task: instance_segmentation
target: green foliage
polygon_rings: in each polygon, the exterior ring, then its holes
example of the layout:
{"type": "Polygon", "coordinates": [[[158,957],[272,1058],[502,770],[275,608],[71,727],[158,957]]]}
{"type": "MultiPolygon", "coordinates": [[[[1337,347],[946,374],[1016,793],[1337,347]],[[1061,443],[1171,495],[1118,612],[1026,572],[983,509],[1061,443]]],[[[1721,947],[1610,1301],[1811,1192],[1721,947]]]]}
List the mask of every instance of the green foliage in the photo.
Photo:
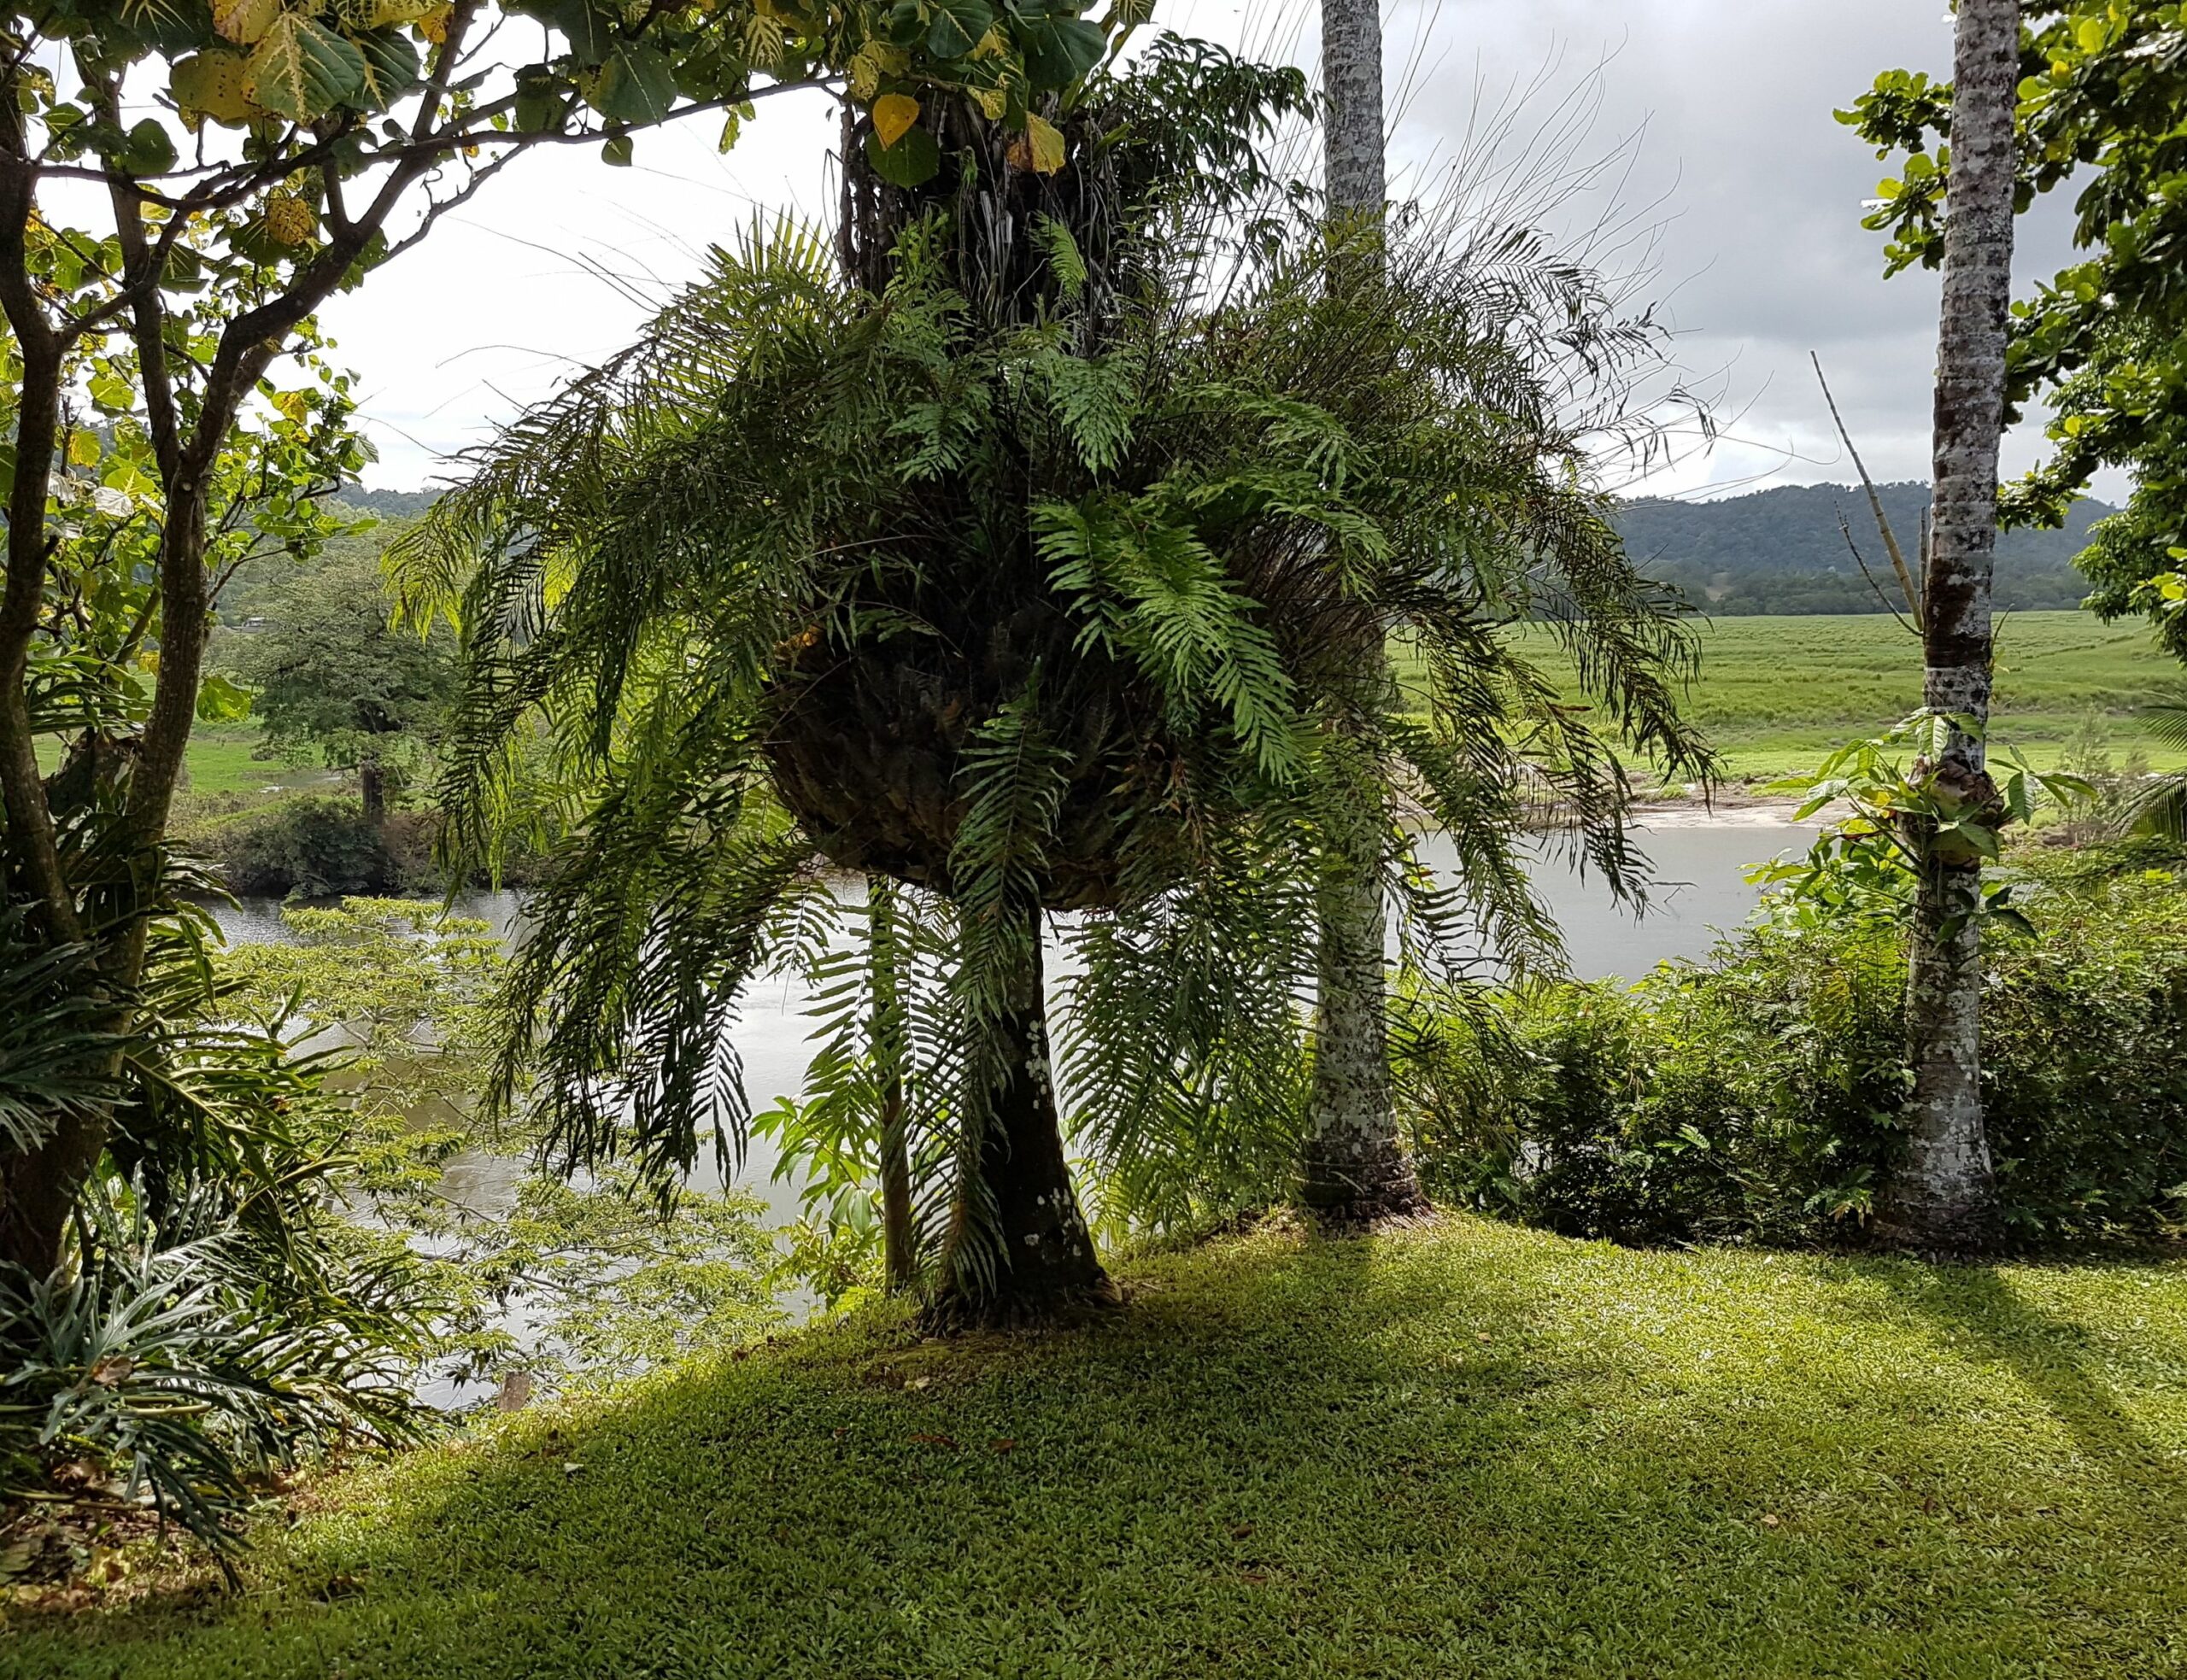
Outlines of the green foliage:
{"type": "MultiPolygon", "coordinates": [[[[2070,773],[2038,774],[2014,756],[2001,785],[1991,783],[1971,797],[1934,774],[1952,730],[1979,734],[1970,721],[1924,711],[1902,721],[1881,736],[1848,744],[1827,758],[1816,773],[1778,784],[1778,790],[1801,795],[1793,819],[1803,822],[1843,804],[1850,814],[1829,822],[1803,863],[1779,863],[1754,872],[1752,878],[1780,890],[1769,910],[1778,919],[1815,927],[1835,923],[1913,925],[1919,872],[1929,857],[1959,864],[2000,862],[2008,829],[2032,822],[2038,809],[2085,806],[2097,795],[2093,783],[2070,773]]],[[[2014,903],[2011,883],[1991,878],[1980,883],[1973,919],[2032,930],[2014,903]]],[[[1937,938],[1950,940],[1967,923],[1964,916],[1941,922],[1937,938]]]]}
{"type": "Polygon", "coordinates": [[[522,1167],[541,1139],[525,1113],[489,1116],[477,1101],[493,1062],[494,993],[507,966],[501,942],[488,924],[425,901],[350,898],[334,908],[285,910],[286,941],[243,945],[223,954],[220,969],[239,1007],[282,1016],[294,1033],[311,1032],[337,1069],[344,1191],[354,1209],[413,1244],[438,1304],[437,1326],[419,1361],[449,1377],[475,1380],[521,1371],[546,1384],[596,1384],[742,1339],[780,1318],[771,1281],[774,1260],[756,1197],[684,1189],[664,1208],[620,1168],[578,1185],[522,1167]],[[465,1162],[497,1165],[505,1188],[481,1200],[461,1191],[465,1162]]]}
{"type": "Polygon", "coordinates": [[[366,821],[355,800],[331,797],[299,796],[232,817],[196,831],[189,841],[192,851],[205,859],[229,890],[244,894],[273,894],[316,898],[387,890],[407,884],[378,828],[366,821]]]}
{"type": "MultiPolygon", "coordinates": [[[[2187,146],[2187,41],[2179,6],[2164,0],[2055,0],[2025,9],[2019,94],[2020,208],[2070,184],[2076,192],[2074,240],[2082,257],[2015,306],[2009,366],[2014,402],[2043,395],[2055,412],[2046,428],[2053,454],[2003,496],[2011,521],[2055,526],[2098,468],[2125,466],[2136,483],[2126,509],[2097,524],[2079,563],[2097,585],[2090,603],[2108,617],[2141,612],[2155,620],[2172,652],[2187,656],[2181,620],[2164,613],[2155,581],[2187,559],[2187,401],[2181,331],[2187,320],[2187,196],[2178,190],[2187,146]]],[[[1904,155],[1899,178],[1885,181],[1867,225],[1890,232],[1889,270],[1941,260],[1950,85],[1892,71],[1842,117],[1885,155],[1904,155]]]]}
{"type": "MultiPolygon", "coordinates": [[[[1902,1136],[1903,934],[1887,922],[1780,904],[1702,965],[1668,965],[1628,992],[1609,985],[1543,986],[1459,1000],[1423,995],[1396,1051],[1423,1178],[1442,1197],[1559,1230],[1634,1242],[1830,1242],[1856,1236],[1902,1136]]],[[[1985,998],[1985,1098],[2004,1220],[2017,1239],[2034,1246],[2170,1236],[2187,1217],[2187,901],[2174,870],[2138,861],[2090,874],[2036,852],[2011,856],[2032,934],[1990,940],[1985,998]]]]}
{"type": "Polygon", "coordinates": [[[333,559],[301,573],[261,603],[256,623],[234,637],[228,656],[235,672],[253,689],[269,755],[317,758],[329,768],[359,770],[372,784],[407,782],[430,764],[431,740],[453,700],[457,682],[450,637],[421,635],[391,626],[377,556],[367,553],[333,559]]]}
{"type": "Polygon", "coordinates": [[[429,1309],[414,1269],[400,1253],[343,1244],[314,1232],[308,1271],[298,1270],[294,1241],[277,1257],[282,1270],[269,1276],[269,1252],[212,1191],[166,1199],[157,1223],[147,1216],[142,1186],[98,1185],[85,1205],[89,1233],[76,1267],[41,1281],[0,1270],[0,1467],[9,1495],[42,1494],[45,1472],[60,1465],[89,1467],[121,1502],[144,1501],[218,1549],[243,1539],[237,1520],[254,1500],[248,1478],[314,1450],[363,1440],[388,1444],[417,1439],[421,1423],[407,1387],[429,1309]]]}
{"type": "Polygon", "coordinates": [[[250,1000],[210,967],[203,913],[179,908],[156,921],[136,1007],[120,1017],[48,950],[9,947],[9,973],[44,1005],[23,1017],[38,1039],[10,1075],[34,1091],[32,1120],[50,1127],[74,1101],[114,1116],[108,1152],[74,1223],[64,1262],[48,1277],[0,1270],[0,1448],[11,1496],[39,1491],[46,1472],[74,1463],[121,1500],[138,1498],[218,1548],[232,1543],[252,1471],[341,1439],[407,1439],[416,1426],[407,1385],[434,1305],[423,1270],[397,1242],[357,1229],[338,1213],[343,1132],[320,1066],[290,1060],[279,1015],[255,1024],[250,1000]],[[95,1057],[64,1063],[87,1048],[79,1021],[96,1019],[95,1057]]]}
{"type": "Polygon", "coordinates": [[[2187,1362],[2187,1275],[2173,1262],[1958,1267],[1733,1251],[1636,1252],[1451,1215],[1434,1228],[1332,1243],[1260,1232],[1133,1262],[1131,1313],[1098,1333],[920,1345],[889,1315],[695,1367],[324,1484],[298,1524],[251,1560],[249,1593],[208,1606],[112,1593],[91,1614],[18,1617],[0,1665],[50,1680],[308,1680],[345,1669],[384,1680],[573,1680],[641,1672],[1187,1677],[1211,1673],[1508,1680],[1545,1675],[2032,1675],[2079,1680],[2162,1673],[2172,1662],[2183,1580],[2175,1467],[2187,1441],[2178,1373],[2187,1362]]]}
{"type": "MultiPolygon", "coordinates": [[[[1038,251],[1032,302],[999,314],[955,284],[987,249],[949,219],[985,214],[969,191],[906,227],[880,296],[847,285],[817,237],[789,230],[731,252],[633,348],[511,427],[396,555],[413,612],[460,620],[468,682],[449,746],[451,837],[467,858],[491,858],[508,834],[562,824],[573,836],[512,973],[498,1096],[536,1076],[543,1131],[572,1168],[627,1160],[657,1183],[688,1170],[707,1142],[730,1154],[748,1121],[731,1046],[739,991],[796,949],[825,900],[812,861],[894,877],[950,946],[933,976],[948,1019],[922,1042],[957,1048],[953,1088],[917,1098],[955,1141],[923,1203],[963,1210],[992,1066],[982,1033],[1024,1004],[1039,916],[1082,910],[1054,929],[1091,983],[1073,982],[1061,1078],[1080,1150],[1169,1212],[1204,1203],[1291,1113],[1291,1082],[1246,1058],[1299,1059],[1294,1002],[1312,965],[1311,920],[1283,914],[1288,892],[1312,877],[1320,816],[1376,776],[1402,781],[1457,839],[1474,912],[1511,948],[1542,951],[1553,940],[1516,858],[1527,813],[1556,804],[1593,863],[1627,893],[1641,887],[1623,819],[1630,787],[1609,739],[1685,776],[1709,762],[1674,704],[1692,652],[1675,607],[1636,575],[1586,477],[1590,426],[1621,426],[1624,379],[1657,349],[1654,328],[1619,317],[1600,279],[1521,231],[1417,224],[1371,296],[1333,294],[1322,243],[1299,223],[1270,255],[1247,231],[1178,237],[1200,214],[1157,130],[1119,124],[1107,167],[1141,191],[1073,236],[1093,282],[1038,251]],[[1356,696],[1341,652],[1378,622],[1417,648],[1424,729],[1395,688],[1370,697],[1369,763],[1338,763],[1319,718],[1356,696]],[[1140,1009],[1160,951],[1189,952],[1205,988],[1152,1016],[1140,1009]],[[1568,705],[1528,652],[1529,625],[1568,659],[1592,713],[1568,705]]],[[[1426,962],[1459,920],[1457,899],[1425,892],[1392,837],[1391,881],[1409,904],[1410,960],[1426,962]]],[[[1078,117],[1106,120],[1099,87],[1078,117]]]]}

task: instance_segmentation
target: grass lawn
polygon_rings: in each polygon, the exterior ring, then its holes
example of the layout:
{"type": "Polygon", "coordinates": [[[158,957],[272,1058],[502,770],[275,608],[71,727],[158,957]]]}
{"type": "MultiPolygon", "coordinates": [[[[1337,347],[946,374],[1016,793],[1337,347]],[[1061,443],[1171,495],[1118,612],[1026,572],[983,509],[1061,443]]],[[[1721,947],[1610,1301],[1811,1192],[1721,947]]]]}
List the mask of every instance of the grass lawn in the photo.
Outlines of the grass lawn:
{"type": "Polygon", "coordinates": [[[2187,1264],[1972,1268],[1733,1252],[1633,1253],[1457,1217],[1438,1229],[1323,1245],[1259,1235],[1132,1266],[1133,1304],[1112,1324],[1039,1340],[921,1346],[883,1325],[830,1330],[652,1379],[602,1402],[522,1414],[476,1438],[337,1479],[296,1530],[268,1539],[239,1600],[19,1621],[0,1641],[0,1671],[20,1677],[783,1677],[2148,1676],[2187,1673],[2187,1264]]]}

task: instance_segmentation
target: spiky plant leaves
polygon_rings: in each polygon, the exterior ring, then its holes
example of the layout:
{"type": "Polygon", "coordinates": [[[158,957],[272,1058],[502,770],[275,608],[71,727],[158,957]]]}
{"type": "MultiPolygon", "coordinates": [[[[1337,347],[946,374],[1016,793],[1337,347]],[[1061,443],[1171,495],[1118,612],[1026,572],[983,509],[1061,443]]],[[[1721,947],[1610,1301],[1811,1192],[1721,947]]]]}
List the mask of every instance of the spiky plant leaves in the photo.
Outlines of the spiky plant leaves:
{"type": "MultiPolygon", "coordinates": [[[[688,1168],[710,1125],[734,1148],[745,1120],[733,1059],[733,1002],[754,975],[796,955],[821,887],[812,861],[896,881],[938,945],[908,988],[914,1131],[951,1147],[913,1150],[923,1219],[951,1209],[936,1254],[961,1295],[1004,1287],[1011,1172],[994,1145],[1053,1092],[1041,1002],[1044,919],[1073,970],[1057,1061],[1076,1144],[1105,1172],[1105,1217],[1179,1219],[1246,1197],[1296,1126],[1316,834],[1365,776],[1393,781],[1458,848],[1457,887],[1428,885],[1393,833],[1386,865],[1413,967],[1458,967],[1482,924],[1506,952],[1548,963],[1555,939],[1522,869],[1527,817],[1554,805],[1619,891],[1638,893],[1645,873],[1626,834],[1629,787],[1611,735],[1692,775],[1707,758],[1674,705],[1689,646],[1674,609],[1635,573],[1587,484],[1592,391],[1615,400],[1654,330],[1619,318],[1598,279],[1499,231],[1463,239],[1430,222],[1392,246],[1373,291],[1333,292],[1317,241],[1175,237],[1182,202],[1150,192],[1135,215],[1069,228],[1085,278],[1041,250],[994,257],[960,220],[991,212],[939,183],[855,284],[835,278],[814,236],[753,237],[623,356],[517,422],[399,559],[413,610],[457,616],[472,678],[450,752],[450,834],[477,855],[515,823],[559,825],[572,837],[513,977],[502,1095],[533,1078],[556,1147],[572,1165],[627,1156],[663,1181],[688,1168]],[[1418,676],[1362,688],[1342,653],[1386,639],[1418,676]],[[1547,623],[1596,710],[1576,708],[1533,657],[1527,631],[1547,623]],[[1319,721],[1339,707],[1357,717],[1355,753],[1334,755],[1319,721]],[[1005,275],[1030,303],[998,309],[1005,275]]],[[[835,1123],[870,1139],[874,1057],[853,1050],[871,1010],[841,984],[805,1136],[835,1123]]],[[[1089,193],[1140,165],[1082,149],[1057,181],[1016,179],[1010,194],[1089,193]]],[[[996,163],[975,134],[963,156],[968,181],[996,163]]]]}

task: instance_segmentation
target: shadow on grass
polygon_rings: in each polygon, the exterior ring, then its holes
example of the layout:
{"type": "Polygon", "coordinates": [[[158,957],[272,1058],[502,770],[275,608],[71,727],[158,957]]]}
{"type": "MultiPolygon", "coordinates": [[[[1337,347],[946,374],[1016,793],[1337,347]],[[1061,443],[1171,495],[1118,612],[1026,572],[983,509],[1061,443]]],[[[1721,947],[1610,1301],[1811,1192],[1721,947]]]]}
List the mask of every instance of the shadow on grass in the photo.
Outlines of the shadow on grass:
{"type": "Polygon", "coordinates": [[[2082,1456],[2102,1474],[2130,1490],[2178,1499],[2186,1490],[2173,1459],[2129,1414],[2097,1370],[2102,1359],[2087,1328],[2044,1310],[2014,1287],[2009,1276],[1991,1267],[1921,1266],[1906,1261],[1878,1262],[1873,1273],[1892,1299],[1936,1328],[1956,1337],[1976,1355],[2008,1370],[2070,1436],[2082,1456]]]}
{"type": "MultiPolygon", "coordinates": [[[[2021,1591],[2030,1530],[1912,1523],[1883,1554],[1873,1508],[1803,1516],[1795,1500],[1862,1454],[1894,1466],[1938,1462],[1957,1425],[1856,1408],[1850,1368],[1824,1359],[1733,1384],[1688,1385],[1681,1340],[1744,1309],[1736,1293],[1690,1304],[1707,1271],[1676,1256],[1628,1256],[1459,1221],[1444,1231],[1338,1243],[1253,1238],[1136,1267],[1131,1307],[1111,1321],[1048,1337],[922,1343],[900,1332],[834,1329],[643,1384],[607,1406],[519,1416],[490,1443],[419,1459],[342,1492],[342,1506],[271,1549],[253,1595],[193,1614],[146,1613],[29,1630],[0,1674],[249,1676],[1053,1675],[1981,1672],[2038,1639],[2069,1583],[2021,1591]],[[1602,1292],[1672,1326],[1664,1352],[1604,1329],[1602,1292]],[[1948,1636],[1971,1665],[1931,1662],[1926,1641],[1948,1636]]],[[[2052,1344],[2024,1303],[1951,1277],[1929,1289],[1914,1271],[1891,1282],[1924,1317],[1955,1314],[2001,1347],[2052,1344]]],[[[2037,1393],[2127,1451],[2148,1446],[2085,1371],[2037,1393]]],[[[1830,1280],[1787,1268],[1754,1288],[1826,1297],[1830,1280]]],[[[2145,1535],[2087,1536],[2091,1554],[2122,1548],[2150,1575],[2145,1535]]]]}

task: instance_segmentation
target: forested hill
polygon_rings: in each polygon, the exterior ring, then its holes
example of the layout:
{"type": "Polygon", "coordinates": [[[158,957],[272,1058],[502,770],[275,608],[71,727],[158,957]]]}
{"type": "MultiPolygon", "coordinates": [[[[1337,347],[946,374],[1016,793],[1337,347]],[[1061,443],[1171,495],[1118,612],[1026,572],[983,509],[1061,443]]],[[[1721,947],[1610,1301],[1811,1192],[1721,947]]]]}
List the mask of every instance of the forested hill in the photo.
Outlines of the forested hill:
{"type": "MultiPolygon", "coordinates": [[[[1870,567],[1888,586],[1889,562],[1859,487],[1784,486],[1711,502],[1636,500],[1625,504],[1618,520],[1633,556],[1649,575],[1675,586],[1710,612],[1720,615],[1860,613],[1884,611],[1849,552],[1839,521],[1842,513],[1870,567]]],[[[2002,610],[2075,608],[2089,588],[2072,564],[2090,525],[2115,510],[2099,501],[2083,500],[2063,531],[2011,531],[2000,540],[1996,602],[2002,610]]],[[[1903,483],[1880,487],[1885,510],[1911,559],[1929,495],[1926,484],[1903,483]]]]}

